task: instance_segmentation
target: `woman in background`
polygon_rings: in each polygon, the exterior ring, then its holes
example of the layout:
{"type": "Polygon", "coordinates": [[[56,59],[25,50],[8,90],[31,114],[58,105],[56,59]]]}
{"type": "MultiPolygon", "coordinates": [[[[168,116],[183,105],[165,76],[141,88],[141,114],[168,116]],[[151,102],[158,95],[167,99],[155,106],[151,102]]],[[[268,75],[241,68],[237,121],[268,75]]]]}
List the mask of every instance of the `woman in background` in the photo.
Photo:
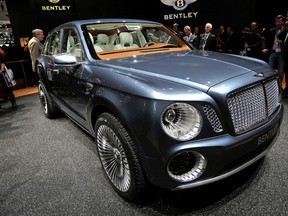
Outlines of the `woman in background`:
{"type": "Polygon", "coordinates": [[[0,56],[0,82],[2,86],[2,90],[5,92],[9,99],[11,103],[13,108],[16,108],[17,106],[14,93],[13,93],[12,89],[8,87],[4,79],[3,74],[5,71],[5,61],[3,56],[1,54],[0,56]]]}

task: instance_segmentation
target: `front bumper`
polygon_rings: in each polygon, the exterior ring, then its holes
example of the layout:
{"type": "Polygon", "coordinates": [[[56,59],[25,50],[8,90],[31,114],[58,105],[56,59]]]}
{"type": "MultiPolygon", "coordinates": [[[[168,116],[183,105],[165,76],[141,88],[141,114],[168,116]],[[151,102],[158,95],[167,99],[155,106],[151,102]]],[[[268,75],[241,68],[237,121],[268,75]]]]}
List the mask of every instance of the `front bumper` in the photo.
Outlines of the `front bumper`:
{"type": "Polygon", "coordinates": [[[148,166],[149,166],[147,175],[151,183],[161,187],[173,190],[181,190],[199,186],[215,182],[228,177],[240,171],[249,166],[263,157],[267,154],[275,142],[278,135],[283,115],[283,105],[280,108],[270,121],[263,125],[242,135],[234,136],[227,134],[207,139],[177,144],[172,146],[163,154],[157,158],[146,158],[148,166]],[[178,154],[191,151],[199,153],[205,157],[207,165],[205,170],[201,176],[193,181],[187,182],[180,182],[173,179],[169,176],[167,168],[169,161],[178,154]]]}

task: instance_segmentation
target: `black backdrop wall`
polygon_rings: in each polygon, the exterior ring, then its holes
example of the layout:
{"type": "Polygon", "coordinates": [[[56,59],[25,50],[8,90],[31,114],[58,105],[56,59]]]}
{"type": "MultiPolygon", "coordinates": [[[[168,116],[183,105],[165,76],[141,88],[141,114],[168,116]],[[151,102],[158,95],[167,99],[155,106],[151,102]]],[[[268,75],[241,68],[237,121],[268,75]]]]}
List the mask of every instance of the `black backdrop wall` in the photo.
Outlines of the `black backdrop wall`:
{"type": "Polygon", "coordinates": [[[52,28],[67,21],[78,19],[103,18],[111,18],[115,17],[128,18],[147,19],[161,22],[171,27],[174,22],[178,22],[182,29],[185,25],[198,26],[203,32],[205,23],[211,22],[216,29],[219,25],[232,26],[236,29],[240,30],[245,26],[249,26],[252,21],[256,21],[261,23],[268,28],[272,27],[274,22],[274,16],[280,14],[287,15],[288,7],[288,0],[282,0],[265,1],[261,0],[220,0],[216,1],[206,0],[6,0],[9,16],[16,42],[19,43],[18,37],[31,37],[31,33],[32,29],[37,28],[43,29],[46,35],[52,28]]]}

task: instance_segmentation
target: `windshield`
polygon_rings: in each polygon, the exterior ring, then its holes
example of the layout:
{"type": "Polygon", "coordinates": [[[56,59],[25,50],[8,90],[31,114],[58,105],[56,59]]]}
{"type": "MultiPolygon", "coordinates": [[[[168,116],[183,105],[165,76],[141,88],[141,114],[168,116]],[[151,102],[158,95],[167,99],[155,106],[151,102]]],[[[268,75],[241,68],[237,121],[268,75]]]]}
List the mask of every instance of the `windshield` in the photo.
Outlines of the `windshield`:
{"type": "Polygon", "coordinates": [[[167,52],[189,50],[191,49],[177,36],[171,31],[167,28],[162,25],[142,23],[104,23],[100,24],[92,24],[86,25],[86,29],[92,43],[88,45],[93,46],[91,50],[95,51],[99,59],[109,59],[133,56],[138,55],[143,55],[151,53],[160,52],[167,52]]]}

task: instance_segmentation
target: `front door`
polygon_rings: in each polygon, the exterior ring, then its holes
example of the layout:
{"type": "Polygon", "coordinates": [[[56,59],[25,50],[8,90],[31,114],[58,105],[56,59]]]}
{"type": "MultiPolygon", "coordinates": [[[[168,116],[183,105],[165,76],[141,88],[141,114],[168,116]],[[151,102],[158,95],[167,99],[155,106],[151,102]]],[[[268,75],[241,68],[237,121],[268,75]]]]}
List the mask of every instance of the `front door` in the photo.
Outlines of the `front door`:
{"type": "Polygon", "coordinates": [[[87,119],[86,112],[88,99],[87,95],[83,94],[83,88],[85,88],[82,84],[81,80],[84,68],[86,63],[84,60],[82,47],[81,43],[80,38],[76,32],[73,28],[66,28],[52,33],[50,45],[51,55],[46,56],[47,70],[48,78],[50,75],[49,82],[54,96],[58,103],[61,103],[61,106],[65,113],[82,124],[85,128],[87,123],[87,119]],[[67,54],[71,54],[75,56],[78,64],[55,64],[54,59],[57,55],[64,55],[67,54]]]}

